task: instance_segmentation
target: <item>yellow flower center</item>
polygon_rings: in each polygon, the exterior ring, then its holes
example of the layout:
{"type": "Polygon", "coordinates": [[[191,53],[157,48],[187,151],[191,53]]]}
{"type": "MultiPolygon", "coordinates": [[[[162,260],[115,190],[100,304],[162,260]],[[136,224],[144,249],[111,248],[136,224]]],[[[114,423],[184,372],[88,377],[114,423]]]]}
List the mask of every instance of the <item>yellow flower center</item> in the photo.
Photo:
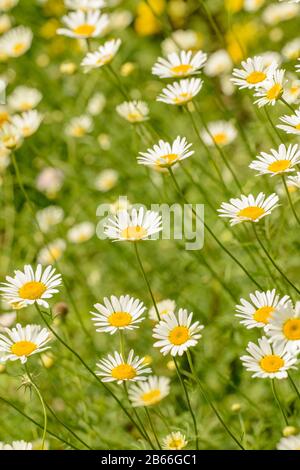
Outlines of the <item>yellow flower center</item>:
{"type": "Polygon", "coordinates": [[[171,450],[181,450],[183,446],[183,442],[182,439],[178,438],[179,439],[173,438],[169,441],[168,448],[171,450]]]}
{"type": "Polygon", "coordinates": [[[179,345],[183,344],[188,340],[190,336],[188,327],[183,326],[178,326],[174,328],[173,328],[169,334],[169,338],[170,342],[174,345],[179,345]]]}
{"type": "Polygon", "coordinates": [[[18,341],[11,346],[11,352],[17,356],[27,356],[29,355],[37,349],[37,345],[30,341],[18,341]]]}
{"type": "Polygon", "coordinates": [[[273,86],[267,91],[266,96],[268,100],[276,100],[280,98],[283,92],[283,88],[282,87],[280,84],[276,84],[273,86]]]}
{"type": "Polygon", "coordinates": [[[160,156],[156,163],[159,166],[167,166],[171,165],[177,160],[178,156],[178,154],[168,154],[166,155],[160,156]],[[161,161],[162,159],[163,161],[163,162],[161,161]]]}
{"type": "Polygon", "coordinates": [[[97,62],[98,65],[102,65],[106,64],[112,60],[113,59],[113,55],[112,54],[108,54],[106,55],[105,55],[98,59],[97,62]]]}
{"type": "Polygon", "coordinates": [[[142,117],[141,113],[137,112],[131,112],[133,113],[128,113],[127,118],[128,121],[130,122],[134,122],[141,121],[143,119],[143,115],[142,117]]]}
{"type": "Polygon", "coordinates": [[[183,76],[189,73],[193,68],[191,65],[187,64],[180,64],[180,65],[172,67],[171,70],[171,71],[174,75],[178,75],[183,76]]]}
{"type": "Polygon", "coordinates": [[[280,357],[276,355],[267,355],[261,359],[260,364],[261,368],[266,372],[270,373],[279,371],[284,365],[284,360],[280,357]]]}
{"type": "Polygon", "coordinates": [[[296,125],[295,128],[295,129],[300,130],[300,123],[296,125]]]}
{"type": "Polygon", "coordinates": [[[136,370],[131,365],[127,364],[122,364],[112,369],[111,373],[112,377],[118,380],[128,380],[133,379],[136,375],[136,370]]]}
{"type": "Polygon", "coordinates": [[[268,323],[272,313],[275,311],[274,307],[270,306],[265,306],[256,310],[252,318],[258,322],[261,322],[266,324],[268,323]]]}
{"type": "Polygon", "coordinates": [[[74,33],[81,36],[85,36],[87,37],[92,36],[92,35],[95,31],[95,26],[93,25],[87,24],[83,24],[79,26],[78,26],[75,28],[73,30],[74,33]]]}
{"type": "Polygon", "coordinates": [[[181,93],[174,99],[174,103],[176,104],[180,104],[185,103],[190,100],[192,99],[192,95],[190,93],[184,92],[182,93],[181,93]]]}
{"type": "Polygon", "coordinates": [[[35,300],[41,298],[42,294],[46,291],[47,288],[42,282],[32,281],[24,284],[19,290],[19,296],[23,299],[31,300],[35,300]]]}
{"type": "Polygon", "coordinates": [[[290,160],[284,159],[282,160],[277,160],[268,166],[268,170],[274,173],[276,173],[284,171],[290,168],[291,162],[290,160]]]}
{"type": "Polygon", "coordinates": [[[122,230],[121,235],[122,238],[134,240],[139,240],[147,236],[147,231],[144,227],[140,226],[130,226],[122,230]]]}
{"type": "Polygon", "coordinates": [[[81,126],[76,126],[72,129],[71,134],[75,137],[81,137],[85,135],[85,128],[81,126]]]}
{"type": "Polygon", "coordinates": [[[222,145],[226,144],[227,140],[228,140],[227,137],[226,133],[222,132],[220,133],[216,133],[218,134],[213,135],[213,139],[216,144],[220,144],[222,145]]]}
{"type": "Polygon", "coordinates": [[[32,109],[32,104],[29,102],[25,102],[25,101],[21,103],[20,103],[19,107],[21,111],[27,111],[32,109]]]}
{"type": "Polygon", "coordinates": [[[160,401],[161,397],[161,393],[159,389],[155,389],[141,395],[141,398],[145,404],[150,405],[154,404],[160,401]]]}
{"type": "Polygon", "coordinates": [[[108,318],[108,322],[111,323],[109,324],[115,327],[124,327],[129,325],[132,321],[132,317],[130,313],[119,311],[121,312],[115,312],[111,314],[108,318]]]}
{"type": "Polygon", "coordinates": [[[286,338],[290,340],[300,340],[300,319],[290,319],[285,322],[283,329],[283,332],[286,338]]]}
{"type": "Polygon", "coordinates": [[[252,220],[256,220],[260,217],[265,213],[265,210],[263,208],[256,206],[249,206],[239,211],[238,216],[248,218],[252,220]]]}
{"type": "Polygon", "coordinates": [[[23,51],[25,47],[24,43],[16,43],[13,47],[13,52],[17,54],[22,53],[22,51],[23,51]]]}
{"type": "Polygon", "coordinates": [[[0,112],[0,126],[2,125],[9,120],[9,116],[8,112],[4,111],[0,112]]]}
{"type": "Polygon", "coordinates": [[[32,131],[31,127],[28,126],[24,126],[22,129],[22,133],[24,137],[27,137],[31,135],[32,131]]]}
{"type": "Polygon", "coordinates": [[[299,91],[299,87],[297,86],[292,86],[289,90],[290,93],[293,94],[297,94],[299,91]]]}
{"type": "Polygon", "coordinates": [[[264,72],[258,71],[252,71],[254,72],[250,73],[246,79],[246,81],[250,84],[255,84],[260,83],[266,79],[266,75],[264,72]]]}

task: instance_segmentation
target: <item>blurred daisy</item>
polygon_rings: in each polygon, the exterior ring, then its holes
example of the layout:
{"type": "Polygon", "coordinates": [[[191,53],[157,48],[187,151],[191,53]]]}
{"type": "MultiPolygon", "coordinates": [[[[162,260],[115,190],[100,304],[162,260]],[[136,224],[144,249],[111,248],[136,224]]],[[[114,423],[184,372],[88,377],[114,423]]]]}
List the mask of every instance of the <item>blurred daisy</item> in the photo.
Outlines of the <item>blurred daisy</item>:
{"type": "Polygon", "coordinates": [[[97,10],[102,8],[106,5],[106,1],[104,0],[64,0],[65,5],[67,9],[74,10],[83,10],[81,11],[97,10]]]}
{"type": "Polygon", "coordinates": [[[300,54],[300,38],[295,38],[284,46],[282,50],[282,55],[288,60],[297,60],[300,54]]]}
{"type": "Polygon", "coordinates": [[[105,227],[105,233],[109,238],[121,241],[135,241],[149,239],[153,235],[161,231],[162,229],[162,218],[157,212],[146,210],[142,207],[137,210],[134,208],[130,211],[119,211],[114,217],[109,219],[105,227]]]}
{"type": "Polygon", "coordinates": [[[289,103],[290,104],[297,103],[299,102],[300,92],[300,80],[293,78],[293,79],[289,81],[285,87],[283,95],[283,99],[289,103]]]}
{"type": "Polygon", "coordinates": [[[287,371],[292,368],[294,369],[297,361],[296,356],[287,351],[285,347],[282,345],[277,344],[271,345],[265,336],[258,340],[258,345],[252,342],[248,342],[247,352],[251,355],[245,355],[240,358],[247,371],[253,372],[252,377],[267,378],[274,379],[272,378],[282,379],[288,376],[287,371]]]}
{"type": "Polygon", "coordinates": [[[66,248],[66,242],[62,239],[57,239],[51,242],[40,250],[37,257],[37,261],[44,266],[53,264],[61,258],[66,248]]]}
{"type": "Polygon", "coordinates": [[[278,67],[281,65],[282,61],[282,57],[280,53],[276,51],[267,51],[260,54],[261,59],[262,57],[263,62],[266,67],[269,67],[274,64],[278,67]]]}
{"type": "Polygon", "coordinates": [[[222,203],[221,207],[218,211],[220,217],[225,217],[230,218],[230,226],[247,221],[258,222],[262,218],[270,214],[274,208],[278,206],[279,199],[277,194],[274,193],[267,197],[261,191],[256,198],[251,194],[247,196],[243,195],[239,198],[232,198],[229,203],[222,203]]]}
{"type": "Polygon", "coordinates": [[[287,179],[287,183],[288,187],[291,187],[295,188],[300,189],[300,172],[298,172],[297,171],[296,176],[289,176],[287,179]]]}
{"type": "Polygon", "coordinates": [[[270,174],[272,176],[289,172],[294,171],[294,166],[300,163],[300,150],[298,144],[292,145],[291,143],[287,148],[284,144],[280,144],[278,150],[272,149],[270,150],[270,154],[263,152],[258,156],[257,155],[257,160],[252,161],[248,168],[258,171],[258,175],[270,174]]]}
{"type": "Polygon", "coordinates": [[[0,174],[4,173],[5,169],[9,166],[10,162],[10,150],[5,147],[1,142],[0,145],[0,174]]]}
{"type": "Polygon", "coordinates": [[[184,448],[188,443],[188,442],[185,437],[185,435],[180,432],[172,432],[172,433],[166,436],[162,441],[162,449],[167,450],[180,450],[184,448]]]}
{"type": "Polygon", "coordinates": [[[20,115],[16,115],[12,116],[11,120],[12,124],[16,126],[19,130],[24,138],[30,137],[32,135],[37,131],[43,119],[43,117],[40,113],[35,110],[31,110],[23,113],[20,115]]]}
{"type": "Polygon", "coordinates": [[[40,91],[34,88],[30,88],[25,86],[20,86],[16,88],[8,98],[8,106],[13,110],[17,112],[21,112],[28,111],[36,107],[40,102],[42,98],[40,91]]]}
{"type": "Polygon", "coordinates": [[[116,201],[110,204],[109,209],[110,213],[115,215],[117,213],[123,210],[129,211],[131,208],[131,204],[127,197],[121,196],[116,200],[116,201]]]}
{"type": "Polygon", "coordinates": [[[295,308],[293,308],[292,304],[284,305],[277,309],[272,316],[268,325],[266,332],[269,337],[271,342],[279,345],[286,348],[289,352],[295,353],[300,351],[300,302],[296,302],[295,308]]]}
{"type": "Polygon", "coordinates": [[[183,160],[193,155],[194,151],[190,150],[192,144],[187,142],[186,138],[178,136],[171,144],[165,141],[161,140],[150,149],[147,150],[147,152],[139,152],[140,157],[137,158],[138,163],[144,165],[151,166],[166,167],[170,167],[182,160],[183,160]]]}
{"type": "Polygon", "coordinates": [[[254,102],[260,107],[267,105],[271,105],[274,106],[276,103],[282,96],[284,89],[285,80],[284,76],[286,71],[282,69],[275,69],[268,77],[260,86],[254,96],[260,98],[254,102]]]}
{"type": "Polygon", "coordinates": [[[234,141],[237,135],[237,132],[235,128],[232,123],[225,121],[216,121],[208,123],[207,128],[208,126],[208,131],[204,130],[201,132],[201,136],[204,142],[209,146],[213,146],[216,144],[221,147],[229,144],[234,141]]]}
{"type": "Polygon", "coordinates": [[[168,104],[177,105],[184,105],[193,99],[200,91],[204,82],[198,78],[192,78],[190,79],[185,79],[178,82],[174,82],[163,89],[161,94],[157,97],[157,101],[160,101],[168,104]]]}
{"type": "Polygon", "coordinates": [[[271,69],[276,68],[276,64],[272,64],[272,66],[266,66],[263,58],[259,56],[252,57],[254,58],[249,58],[241,63],[242,69],[234,68],[232,76],[233,74],[232,82],[236,85],[241,89],[247,88],[251,89],[261,85],[266,80],[271,69]]]}
{"type": "Polygon", "coordinates": [[[10,120],[10,113],[7,107],[8,106],[0,105],[0,129],[3,124],[8,123],[10,120]]]}
{"type": "Polygon", "coordinates": [[[300,433],[299,435],[293,436],[294,435],[290,436],[281,438],[281,439],[277,445],[277,450],[290,450],[288,451],[295,450],[300,450],[300,433]]]}
{"type": "Polygon", "coordinates": [[[289,3],[285,2],[280,4],[272,3],[265,8],[262,15],[262,18],[265,23],[269,25],[275,25],[284,21],[290,20],[299,14],[299,6],[290,2],[295,3],[295,0],[289,0],[289,3]]]}
{"type": "Polygon", "coordinates": [[[47,233],[50,229],[52,227],[58,224],[63,221],[64,215],[64,211],[61,207],[52,205],[38,211],[36,214],[37,222],[38,220],[39,228],[45,233],[47,233]]]}
{"type": "Polygon", "coordinates": [[[43,328],[39,325],[27,325],[23,327],[18,323],[15,328],[10,329],[6,327],[5,331],[6,335],[0,333],[0,362],[13,361],[20,360],[22,364],[26,362],[28,357],[46,350],[50,347],[45,345],[52,339],[49,331],[45,328],[43,328]]]}
{"type": "Polygon", "coordinates": [[[109,23],[109,18],[107,14],[103,14],[98,10],[84,12],[79,10],[78,11],[72,12],[62,18],[63,23],[66,25],[66,28],[59,28],[56,33],[58,34],[73,38],[90,38],[102,36],[109,23]]]}
{"type": "Polygon", "coordinates": [[[6,283],[1,283],[0,288],[0,292],[2,292],[3,297],[9,304],[21,302],[24,306],[36,303],[44,307],[49,307],[48,303],[45,299],[49,299],[58,291],[57,287],[61,284],[61,274],[55,274],[55,269],[50,266],[45,268],[44,272],[42,271],[42,267],[39,263],[35,271],[33,269],[30,265],[25,265],[23,272],[19,270],[15,270],[15,277],[6,276],[6,283]]]}
{"type": "Polygon", "coordinates": [[[20,131],[16,126],[12,124],[7,122],[8,123],[4,123],[2,127],[0,127],[0,144],[4,145],[7,149],[12,150],[17,148],[21,145],[22,141],[22,136],[20,131]]]}
{"type": "Polygon", "coordinates": [[[113,334],[120,330],[125,330],[123,329],[131,330],[137,328],[139,323],[144,320],[143,314],[146,309],[143,302],[128,295],[117,298],[116,296],[111,296],[109,300],[106,296],[103,300],[104,304],[96,303],[94,306],[99,313],[91,312],[93,316],[92,320],[97,328],[96,329],[97,332],[110,332],[108,333],[113,334]]]}
{"type": "Polygon", "coordinates": [[[170,378],[164,377],[150,376],[146,381],[136,385],[132,385],[129,389],[129,398],[131,402],[133,407],[139,407],[150,406],[154,405],[158,403],[169,394],[170,390],[170,378]]]}
{"type": "Polygon", "coordinates": [[[288,134],[291,134],[300,135],[300,110],[295,110],[295,114],[293,115],[285,115],[281,117],[280,116],[280,121],[284,123],[284,125],[281,124],[276,126],[280,129],[283,130],[288,134]]]}
{"type": "Polygon", "coordinates": [[[61,188],[63,184],[64,178],[64,174],[61,169],[50,167],[45,167],[39,174],[36,181],[37,189],[42,192],[46,193],[48,197],[54,197],[61,188]]]}
{"type": "Polygon", "coordinates": [[[251,302],[248,301],[242,298],[240,299],[241,305],[236,305],[236,312],[238,312],[235,316],[242,319],[240,323],[244,325],[249,329],[256,328],[263,328],[268,324],[275,311],[282,306],[284,306],[291,302],[290,297],[286,295],[280,298],[275,289],[264,292],[256,291],[249,295],[251,302]]]}
{"type": "Polygon", "coordinates": [[[244,10],[252,12],[252,11],[256,11],[260,8],[262,7],[265,2],[265,0],[244,0],[244,10]]]}
{"type": "Polygon", "coordinates": [[[171,354],[173,356],[177,355],[182,356],[187,349],[196,345],[198,341],[202,336],[199,332],[205,327],[199,324],[199,320],[192,324],[193,314],[184,309],[179,308],[178,316],[173,313],[168,315],[155,326],[153,330],[153,337],[160,340],[154,343],[154,347],[158,347],[163,355],[171,354]]]}
{"type": "Polygon", "coordinates": [[[93,127],[93,122],[90,116],[86,115],[83,115],[78,117],[74,117],[66,127],[65,131],[67,135],[78,138],[80,138],[92,131],[93,127]]]}
{"type": "Polygon", "coordinates": [[[102,192],[106,192],[109,191],[116,186],[117,183],[119,178],[119,175],[117,171],[113,169],[105,169],[107,170],[103,170],[96,178],[95,183],[96,190],[97,189],[102,192]]]}
{"type": "Polygon", "coordinates": [[[152,372],[151,369],[144,364],[144,359],[134,355],[134,351],[132,349],[129,354],[127,359],[124,359],[122,355],[117,352],[114,353],[114,355],[109,354],[106,358],[101,360],[96,366],[101,370],[96,372],[96,374],[102,377],[102,382],[111,382],[115,381],[119,384],[128,381],[145,381],[146,379],[145,374],[149,374],[152,372]]]}
{"type": "Polygon", "coordinates": [[[6,313],[0,314],[0,330],[1,332],[4,328],[8,328],[14,324],[16,320],[17,316],[16,312],[10,312],[6,313]]]}
{"type": "Polygon", "coordinates": [[[93,223],[89,222],[83,222],[74,226],[68,231],[67,236],[67,237],[70,242],[78,244],[89,240],[94,236],[95,232],[95,228],[93,223]]]}
{"type": "Polygon", "coordinates": [[[0,450],[8,451],[13,450],[13,451],[18,450],[32,450],[32,443],[26,442],[23,440],[19,440],[21,441],[14,441],[10,444],[6,444],[2,442],[0,442],[0,450]]]}
{"type": "Polygon", "coordinates": [[[121,44],[121,39],[113,39],[106,42],[102,45],[94,52],[89,52],[85,57],[81,63],[85,70],[87,72],[93,69],[99,68],[105,65],[110,63],[113,59],[118,51],[121,44]]]}
{"type": "Polygon", "coordinates": [[[232,69],[233,64],[230,56],[227,51],[222,49],[217,51],[210,55],[205,66],[204,71],[206,75],[210,77],[214,77],[230,73],[232,69]]]}
{"type": "MultiPolygon", "coordinates": [[[[175,301],[169,299],[165,299],[155,304],[157,308],[161,318],[165,316],[175,312],[176,305],[175,301]]],[[[149,318],[154,321],[158,321],[156,310],[153,306],[149,311],[149,318]]]]}
{"type": "Polygon", "coordinates": [[[149,110],[148,106],[145,102],[141,101],[132,101],[128,102],[124,102],[116,107],[117,113],[122,117],[131,123],[142,122],[148,119],[149,110]]]}
{"type": "Polygon", "coordinates": [[[1,37],[0,42],[0,49],[6,56],[11,57],[17,57],[21,56],[28,51],[31,46],[33,35],[32,31],[28,28],[23,26],[19,26],[12,29],[7,32],[1,37]]]}
{"type": "Polygon", "coordinates": [[[193,56],[193,52],[191,50],[187,51],[182,51],[179,53],[174,52],[168,55],[167,59],[159,57],[157,61],[152,68],[152,74],[157,76],[161,78],[167,78],[184,77],[198,73],[205,63],[207,59],[207,54],[200,51],[196,52],[193,56]]]}
{"type": "Polygon", "coordinates": [[[172,32],[171,36],[163,40],[161,44],[162,49],[164,54],[167,55],[173,52],[180,52],[180,50],[190,50],[197,51],[201,47],[202,41],[201,34],[191,29],[187,30],[178,29],[178,30],[172,32]]]}

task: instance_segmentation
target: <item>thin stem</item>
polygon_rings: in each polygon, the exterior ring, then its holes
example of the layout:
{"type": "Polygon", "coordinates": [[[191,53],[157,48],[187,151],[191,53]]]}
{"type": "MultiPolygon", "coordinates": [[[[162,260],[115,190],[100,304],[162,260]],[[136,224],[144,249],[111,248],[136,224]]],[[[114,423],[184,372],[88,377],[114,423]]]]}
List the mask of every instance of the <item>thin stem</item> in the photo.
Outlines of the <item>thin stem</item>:
{"type": "Polygon", "coordinates": [[[123,85],[117,73],[116,73],[110,63],[109,65],[108,63],[107,67],[109,71],[110,71],[114,78],[116,82],[118,88],[121,93],[126,100],[130,100],[130,98],[127,93],[123,86],[123,85]]]}
{"type": "Polygon", "coordinates": [[[290,206],[292,210],[294,216],[298,224],[300,225],[300,221],[297,214],[293,203],[292,200],[290,193],[287,186],[285,175],[282,174],[282,179],[283,183],[288,199],[290,206]]]}
{"type": "Polygon", "coordinates": [[[42,406],[44,419],[44,423],[42,439],[42,443],[41,450],[44,450],[46,434],[47,432],[47,413],[44,401],[42,396],[37,385],[36,385],[32,379],[31,375],[28,368],[27,364],[25,362],[25,370],[31,385],[32,385],[37,394],[42,406]]]}
{"type": "Polygon", "coordinates": [[[280,101],[286,105],[289,109],[290,110],[294,113],[295,113],[295,111],[294,107],[290,104],[282,97],[281,96],[280,101]]]}
{"type": "Polygon", "coordinates": [[[199,2],[203,8],[206,14],[211,27],[215,33],[219,40],[222,45],[225,45],[224,36],[220,30],[217,24],[210,11],[205,2],[205,0],[199,0],[199,2]]]}
{"type": "Polygon", "coordinates": [[[150,425],[152,431],[155,438],[155,440],[159,449],[161,450],[161,446],[155,429],[154,425],[152,421],[151,416],[147,407],[144,407],[146,415],[150,425]]]}
{"type": "Polygon", "coordinates": [[[269,114],[269,112],[266,105],[265,107],[264,105],[264,110],[268,121],[273,130],[277,136],[281,143],[283,143],[283,140],[278,130],[274,124],[269,114]]]}
{"type": "Polygon", "coordinates": [[[288,422],[288,420],[286,414],[282,405],[279,399],[276,389],[274,380],[276,379],[271,379],[271,386],[274,397],[275,400],[281,412],[286,425],[290,424],[288,422]]]}
{"type": "Polygon", "coordinates": [[[288,372],[288,377],[290,382],[292,386],[292,387],[296,393],[299,399],[300,399],[300,393],[294,381],[289,373],[288,372]]]}
{"type": "Polygon", "coordinates": [[[123,332],[120,328],[119,332],[120,344],[120,352],[123,358],[125,358],[125,351],[124,336],[123,332]]]}

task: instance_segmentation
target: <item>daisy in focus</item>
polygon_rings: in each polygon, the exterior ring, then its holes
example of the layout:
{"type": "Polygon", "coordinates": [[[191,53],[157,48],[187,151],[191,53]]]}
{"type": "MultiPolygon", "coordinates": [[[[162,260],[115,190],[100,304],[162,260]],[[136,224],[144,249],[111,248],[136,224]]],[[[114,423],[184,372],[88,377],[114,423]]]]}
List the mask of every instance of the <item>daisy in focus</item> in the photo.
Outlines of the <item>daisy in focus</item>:
{"type": "Polygon", "coordinates": [[[207,59],[207,54],[200,51],[196,52],[193,56],[193,52],[191,50],[187,51],[182,51],[179,53],[174,52],[169,54],[166,60],[160,57],[155,64],[152,69],[152,74],[157,76],[161,78],[169,78],[184,77],[195,74],[200,72],[200,70],[204,65],[207,59]]]}
{"type": "Polygon", "coordinates": [[[272,316],[268,325],[266,332],[271,342],[285,348],[292,353],[296,353],[300,351],[300,302],[296,302],[295,308],[290,304],[284,305],[277,309],[272,316]]]}
{"type": "Polygon", "coordinates": [[[33,35],[32,31],[28,28],[23,26],[19,26],[10,30],[3,35],[0,40],[0,49],[3,54],[9,57],[16,58],[21,56],[27,52],[30,48],[32,43],[33,35]]]}
{"type": "Polygon", "coordinates": [[[193,155],[194,151],[190,150],[192,144],[187,142],[186,138],[178,136],[171,144],[162,140],[161,140],[150,149],[147,150],[147,152],[139,152],[139,156],[137,160],[139,164],[163,168],[172,166],[180,161],[185,159],[193,155]]]}
{"type": "Polygon", "coordinates": [[[162,400],[169,394],[170,390],[170,378],[164,377],[150,376],[146,381],[136,385],[132,385],[129,389],[129,398],[131,402],[133,407],[139,407],[150,406],[154,405],[158,403],[162,400]]]}
{"type": "Polygon", "coordinates": [[[300,135],[300,110],[295,110],[295,114],[293,115],[287,115],[280,117],[280,121],[284,123],[276,126],[277,127],[282,130],[284,130],[287,134],[291,134],[300,135]]]}
{"type": "Polygon", "coordinates": [[[51,266],[46,267],[43,273],[42,267],[39,263],[35,271],[30,265],[24,265],[24,271],[16,270],[14,277],[6,276],[6,283],[0,283],[0,291],[3,297],[9,304],[16,303],[20,303],[24,306],[31,305],[35,303],[46,308],[49,307],[47,300],[51,298],[58,291],[57,287],[61,284],[61,274],[55,274],[55,269],[51,266]]]}
{"type": "Polygon", "coordinates": [[[211,122],[207,124],[208,131],[204,130],[201,132],[201,136],[202,140],[207,144],[205,145],[212,146],[217,145],[221,147],[229,144],[234,141],[237,135],[237,132],[234,126],[230,122],[224,121],[214,121],[216,122],[211,122]]]}
{"type": "Polygon", "coordinates": [[[96,366],[101,370],[96,372],[97,375],[101,377],[103,382],[111,382],[115,381],[119,384],[129,381],[143,381],[147,380],[145,374],[149,374],[152,372],[151,369],[144,364],[144,359],[134,355],[134,351],[132,349],[129,353],[127,360],[123,356],[117,352],[114,353],[114,355],[109,354],[106,358],[101,360],[96,366]]]}
{"type": "Polygon", "coordinates": [[[109,238],[121,241],[135,241],[148,239],[153,235],[159,233],[162,229],[162,218],[158,213],[150,210],[146,211],[143,207],[137,210],[134,207],[130,212],[126,211],[120,211],[112,218],[110,218],[105,226],[105,235],[109,238]]]}
{"type": "Polygon", "coordinates": [[[68,9],[73,10],[77,10],[88,11],[97,10],[103,8],[106,4],[105,0],[64,0],[65,6],[68,9]]]}
{"type": "Polygon", "coordinates": [[[143,122],[148,119],[149,111],[148,105],[144,101],[134,101],[124,102],[116,107],[116,111],[120,116],[131,123],[143,122]]]}
{"type": "Polygon", "coordinates": [[[258,171],[258,175],[270,174],[272,176],[285,173],[290,172],[294,170],[294,166],[300,163],[300,150],[298,144],[292,145],[291,143],[288,147],[283,144],[280,144],[278,150],[272,149],[270,150],[270,154],[263,152],[249,165],[249,168],[258,171]]]}
{"type": "MultiPolygon", "coordinates": [[[[175,312],[176,305],[175,301],[169,299],[165,299],[157,303],[156,304],[160,317],[165,317],[163,316],[168,315],[175,312]]],[[[158,321],[156,310],[154,307],[151,307],[149,311],[149,318],[154,321],[158,321]]]]}
{"type": "Polygon", "coordinates": [[[19,130],[24,138],[30,137],[32,135],[38,130],[43,119],[43,116],[39,112],[35,110],[31,110],[23,113],[20,115],[14,115],[11,119],[11,123],[16,126],[19,130]]]}
{"type": "Polygon", "coordinates": [[[119,49],[121,44],[121,39],[113,39],[106,42],[102,45],[94,52],[89,52],[85,57],[81,63],[81,66],[84,67],[85,72],[89,72],[90,70],[99,68],[107,64],[111,63],[119,49]]]}
{"type": "Polygon", "coordinates": [[[258,98],[254,103],[261,107],[266,105],[270,105],[274,106],[277,102],[282,96],[284,91],[284,86],[286,81],[284,77],[285,75],[285,70],[281,69],[275,69],[268,77],[268,78],[257,90],[254,96],[258,98]]]}
{"type": "Polygon", "coordinates": [[[83,222],[74,226],[68,231],[67,236],[68,240],[73,243],[77,243],[76,244],[85,242],[89,240],[94,236],[95,232],[95,228],[93,223],[89,222],[83,222]]]}
{"type": "Polygon", "coordinates": [[[0,333],[0,362],[13,361],[20,360],[23,365],[29,357],[35,354],[42,352],[50,348],[46,344],[52,339],[49,331],[45,328],[43,328],[39,325],[27,325],[23,327],[18,323],[15,328],[9,329],[10,328],[5,328],[6,335],[0,333]]]}
{"type": "Polygon", "coordinates": [[[23,440],[19,440],[21,441],[14,441],[10,444],[6,444],[2,442],[0,442],[0,450],[8,451],[11,450],[15,451],[16,450],[32,450],[32,443],[26,442],[23,440]]]}
{"type": "Polygon", "coordinates": [[[269,322],[272,316],[277,309],[290,303],[291,301],[290,297],[286,295],[281,298],[279,294],[276,293],[276,289],[275,289],[264,292],[256,291],[250,294],[250,302],[242,298],[240,299],[241,305],[236,305],[236,312],[238,312],[235,316],[241,319],[240,323],[244,325],[247,329],[258,328],[264,328],[269,322]]]}
{"type": "Polygon", "coordinates": [[[111,296],[110,299],[105,297],[103,301],[105,305],[98,303],[93,306],[100,313],[91,312],[93,321],[97,332],[106,332],[113,334],[120,330],[131,330],[137,328],[139,323],[143,321],[145,317],[143,315],[146,309],[142,301],[126,295],[118,298],[115,296],[111,296]]]}
{"type": "Polygon", "coordinates": [[[167,104],[176,105],[184,105],[193,99],[200,91],[203,85],[203,81],[198,78],[192,78],[190,79],[185,79],[178,82],[174,82],[163,89],[161,94],[157,97],[157,101],[163,102],[167,104]]]}
{"type": "Polygon", "coordinates": [[[282,344],[280,345],[275,343],[271,345],[266,337],[263,337],[258,340],[258,345],[252,342],[248,343],[247,351],[250,355],[245,355],[240,358],[247,371],[253,372],[252,377],[255,378],[267,378],[274,379],[272,378],[283,379],[288,377],[287,371],[291,369],[296,369],[295,365],[297,362],[297,357],[286,349],[282,344]]]}
{"type": "Polygon", "coordinates": [[[180,308],[178,314],[170,313],[169,315],[165,316],[163,320],[159,321],[153,330],[153,337],[159,340],[154,343],[154,347],[160,348],[160,352],[164,355],[171,354],[173,357],[177,355],[182,356],[190,347],[194,347],[202,336],[200,332],[205,326],[200,325],[199,321],[192,323],[193,317],[193,313],[190,313],[185,309],[180,308]]]}
{"type": "Polygon", "coordinates": [[[246,221],[257,222],[267,215],[271,214],[272,210],[278,206],[279,197],[275,192],[266,198],[265,194],[261,192],[256,198],[251,194],[247,196],[243,195],[239,198],[232,198],[229,203],[223,202],[218,210],[220,217],[230,218],[230,225],[232,226],[246,221]]]}
{"type": "Polygon", "coordinates": [[[185,436],[180,432],[172,432],[172,433],[165,437],[162,442],[162,449],[167,450],[180,450],[184,448],[188,443],[185,436]]]}
{"type": "Polygon", "coordinates": [[[242,69],[234,68],[232,75],[235,77],[231,79],[232,83],[237,86],[241,89],[251,89],[256,88],[264,83],[267,78],[270,71],[276,68],[277,64],[273,63],[271,66],[267,66],[263,58],[264,57],[256,56],[252,58],[249,58],[241,63],[242,69]]]}
{"type": "Polygon", "coordinates": [[[103,35],[107,27],[109,22],[109,18],[107,14],[103,14],[98,10],[89,11],[85,12],[81,10],[77,10],[79,11],[72,12],[62,18],[63,23],[66,25],[66,28],[60,28],[57,30],[57,34],[66,36],[71,38],[84,39],[98,37],[103,35]]]}
{"type": "Polygon", "coordinates": [[[290,451],[293,450],[300,450],[300,433],[299,435],[293,436],[283,437],[279,442],[277,445],[277,450],[286,450],[290,451]]]}

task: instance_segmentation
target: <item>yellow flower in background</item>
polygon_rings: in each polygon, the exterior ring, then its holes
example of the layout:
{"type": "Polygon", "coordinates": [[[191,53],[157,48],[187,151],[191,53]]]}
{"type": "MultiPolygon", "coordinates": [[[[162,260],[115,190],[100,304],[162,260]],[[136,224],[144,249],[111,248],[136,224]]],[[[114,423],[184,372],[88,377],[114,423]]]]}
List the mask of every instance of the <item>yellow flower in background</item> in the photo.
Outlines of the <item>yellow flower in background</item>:
{"type": "Polygon", "coordinates": [[[257,43],[259,32],[258,24],[254,21],[251,21],[247,23],[237,23],[232,26],[231,30],[227,32],[226,36],[227,50],[232,59],[235,63],[239,62],[245,58],[246,58],[248,49],[257,43]]]}
{"type": "Polygon", "coordinates": [[[225,0],[225,7],[229,12],[234,13],[235,13],[239,11],[243,8],[244,4],[244,0],[225,0]]]}
{"type": "Polygon", "coordinates": [[[40,36],[46,39],[50,39],[56,36],[56,32],[60,25],[60,23],[57,19],[53,18],[51,18],[42,25],[39,32],[40,36]]]}
{"type": "Polygon", "coordinates": [[[165,9],[165,0],[149,0],[149,5],[145,2],[140,2],[137,7],[137,15],[134,26],[137,33],[141,36],[146,36],[156,34],[161,31],[161,25],[158,17],[162,14],[165,9]]]}
{"type": "Polygon", "coordinates": [[[43,8],[45,15],[50,16],[60,16],[64,14],[65,12],[65,8],[64,1],[62,0],[48,0],[44,3],[43,8]]]}

